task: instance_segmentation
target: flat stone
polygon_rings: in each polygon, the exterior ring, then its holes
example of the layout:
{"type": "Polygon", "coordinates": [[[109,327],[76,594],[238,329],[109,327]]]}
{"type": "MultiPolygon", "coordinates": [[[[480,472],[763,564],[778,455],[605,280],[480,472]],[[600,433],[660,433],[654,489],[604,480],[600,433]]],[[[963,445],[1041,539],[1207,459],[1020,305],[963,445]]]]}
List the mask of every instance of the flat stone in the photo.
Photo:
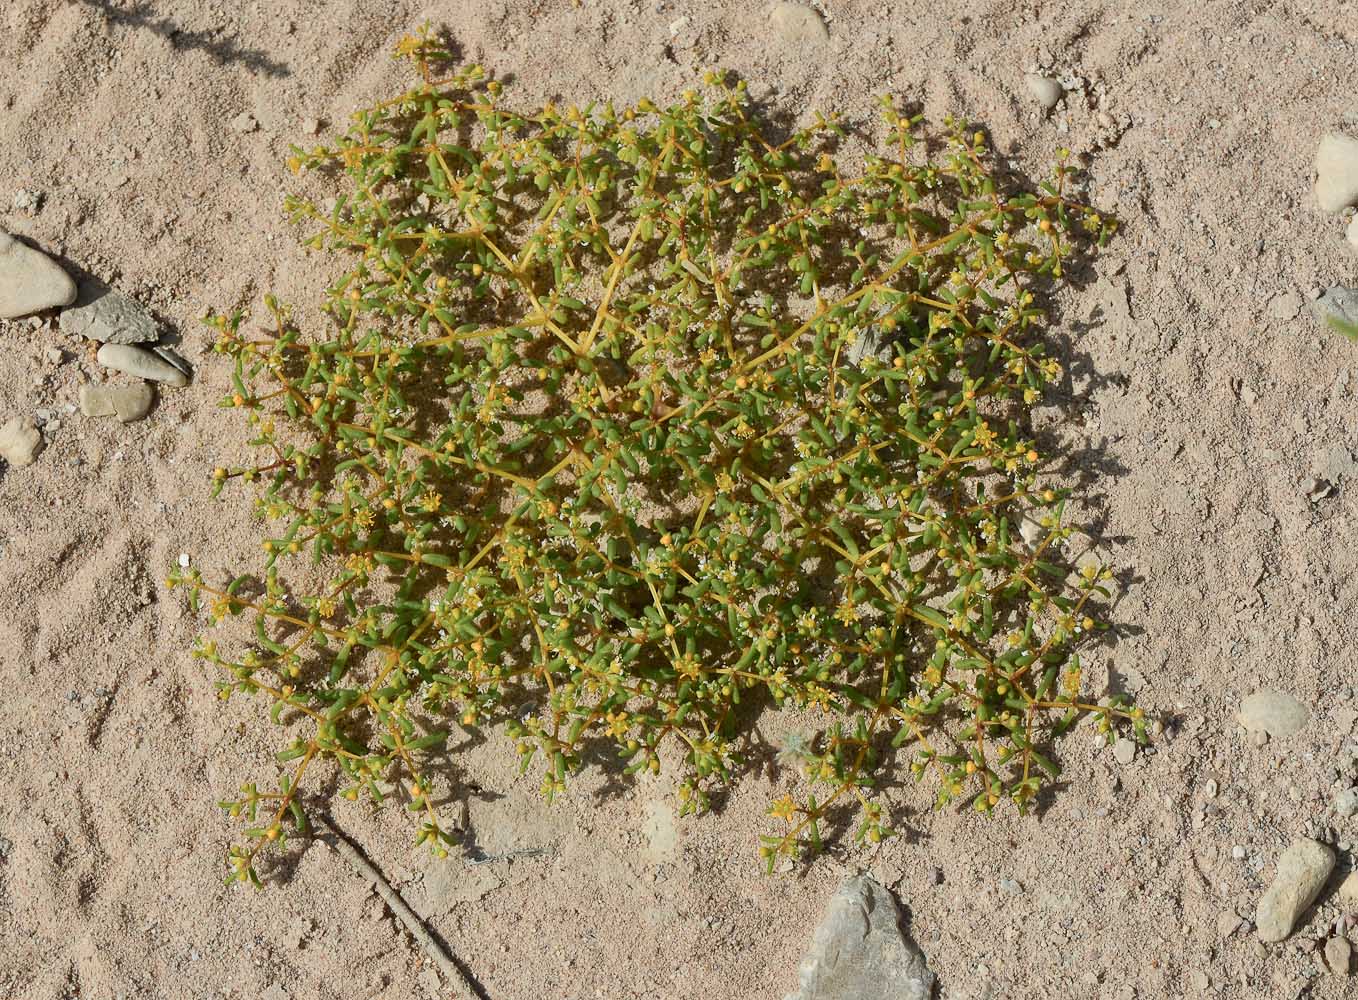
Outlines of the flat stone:
{"type": "Polygon", "coordinates": [[[1335,853],[1327,846],[1306,838],[1297,838],[1279,857],[1273,881],[1259,901],[1255,922],[1260,940],[1270,943],[1282,941],[1290,935],[1297,921],[1319,894],[1335,865],[1335,853]]]}
{"type": "Polygon", "coordinates": [[[66,305],[75,300],[77,291],[75,283],[64,270],[46,255],[26,245],[0,229],[0,318],[11,319],[66,305]]]}
{"type": "Polygon", "coordinates": [[[1324,323],[1332,319],[1351,324],[1358,324],[1358,288],[1336,285],[1328,289],[1312,303],[1311,308],[1316,317],[1324,323]]]}
{"type": "Polygon", "coordinates": [[[1323,212],[1336,213],[1348,206],[1358,204],[1358,140],[1340,133],[1329,132],[1322,137],[1318,146],[1315,163],[1317,175],[1315,190],[1317,201],[1323,212]]]}
{"type": "Polygon", "coordinates": [[[1334,936],[1327,941],[1324,950],[1326,963],[1334,974],[1345,976],[1349,975],[1351,970],[1352,946],[1345,937],[1334,936]]]}
{"type": "Polygon", "coordinates": [[[1243,700],[1239,714],[1239,720],[1246,730],[1252,732],[1263,732],[1272,737],[1289,736],[1301,731],[1309,721],[1310,713],[1306,706],[1288,694],[1268,690],[1256,691],[1243,700]]]}
{"type": "Polygon", "coordinates": [[[137,377],[178,387],[186,386],[190,380],[185,374],[153,353],[136,346],[117,344],[105,344],[98,351],[96,359],[101,365],[137,377]]]}
{"type": "Polygon", "coordinates": [[[923,955],[902,929],[900,912],[893,896],[871,877],[861,875],[848,878],[831,899],[800,969],[800,988],[785,1000],[929,1000],[935,980],[923,955]]]}
{"type": "Polygon", "coordinates": [[[827,26],[817,11],[803,4],[790,2],[780,2],[773,5],[769,13],[769,20],[774,30],[784,41],[796,44],[816,43],[828,40],[829,35],[827,26]]]}
{"type": "Polygon", "coordinates": [[[13,418],[0,427],[0,455],[11,467],[18,468],[31,464],[41,450],[43,442],[42,435],[32,418],[25,416],[13,418]]]}
{"type": "Polygon", "coordinates": [[[155,399],[154,389],[147,382],[131,386],[87,385],[80,388],[79,405],[82,413],[89,417],[116,416],[121,422],[126,423],[141,419],[148,414],[155,399]]]}
{"type": "Polygon", "coordinates": [[[158,339],[159,332],[156,322],[138,302],[94,279],[89,279],[81,282],[75,304],[61,313],[59,321],[62,332],[103,343],[130,344],[150,342],[158,339]]]}
{"type": "Polygon", "coordinates": [[[1027,90],[1043,109],[1051,110],[1058,104],[1064,93],[1062,86],[1057,80],[1051,77],[1036,73],[1025,74],[1024,82],[1027,90]]]}

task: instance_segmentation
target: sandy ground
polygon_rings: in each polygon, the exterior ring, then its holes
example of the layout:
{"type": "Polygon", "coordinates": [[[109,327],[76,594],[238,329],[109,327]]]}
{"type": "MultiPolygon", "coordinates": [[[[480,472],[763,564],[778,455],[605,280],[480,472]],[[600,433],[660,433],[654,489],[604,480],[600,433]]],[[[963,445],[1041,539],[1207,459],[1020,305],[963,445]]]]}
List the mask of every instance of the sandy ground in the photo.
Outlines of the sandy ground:
{"type": "Polygon", "coordinates": [[[740,72],[773,108],[804,118],[817,108],[871,124],[871,95],[885,90],[984,125],[1021,172],[1043,173],[1060,145],[1088,155],[1094,202],[1122,214],[1126,230],[1060,307],[1071,379],[1053,412],[1127,585],[1116,613],[1121,638],[1093,662],[1165,720],[1166,733],[1128,767],[1079,737],[1065,748],[1066,781],[1041,818],[929,812],[927,792],[906,784],[889,792],[909,834],[874,851],[844,847],[803,871],[763,877],[753,851],[773,776],[750,777],[717,816],[673,822],[664,774],[617,798],[587,775],[551,810],[493,742],[459,758],[476,846],[487,854],[541,847],[542,855],[436,870],[414,849],[402,814],[341,810],[337,817],[430,919],[495,1000],[782,997],[829,891],[849,871],[868,870],[900,893],[946,997],[1353,997],[1356,981],[1321,972],[1310,946],[1339,914],[1331,893],[1288,944],[1265,948],[1229,914],[1250,914],[1282,843],[1319,825],[1344,844],[1358,837],[1328,812],[1337,755],[1353,735],[1358,476],[1343,449],[1358,447],[1357,349],[1278,296],[1356,279],[1358,268],[1342,244],[1343,221],[1313,207],[1310,164],[1321,131],[1358,122],[1358,3],[892,3],[825,0],[829,40],[788,41],[775,34],[760,2],[497,0],[491,2],[8,0],[0,6],[0,225],[152,306],[199,370],[193,387],[165,393],[149,420],[126,426],[63,412],[96,370],[89,347],[64,340],[52,321],[0,323],[0,420],[44,409],[59,423],[36,465],[0,474],[0,998],[396,998],[433,996],[428,964],[344,862],[323,845],[302,852],[263,893],[222,886],[224,850],[236,830],[213,805],[246,778],[269,779],[276,736],[246,704],[223,709],[186,653],[197,625],[159,582],[182,551],[209,574],[242,565],[253,544],[246,502],[208,502],[208,470],[244,456],[241,427],[214,409],[227,381],[196,318],[209,308],[254,301],[267,288],[306,303],[320,280],[280,212],[286,150],[310,117],[328,124],[405,82],[387,51],[425,17],[447,25],[467,56],[513,78],[522,101],[673,98],[713,65],[740,72]],[[1256,747],[1233,719],[1241,696],[1262,685],[1289,690],[1314,710],[1302,734],[1256,747]],[[1023,72],[1040,62],[1086,82],[1048,119],[1024,91],[1023,72]],[[1312,504],[1301,483],[1316,473],[1337,479],[1337,495],[1312,504]],[[261,124],[246,135],[229,126],[245,110],[261,124]]]}

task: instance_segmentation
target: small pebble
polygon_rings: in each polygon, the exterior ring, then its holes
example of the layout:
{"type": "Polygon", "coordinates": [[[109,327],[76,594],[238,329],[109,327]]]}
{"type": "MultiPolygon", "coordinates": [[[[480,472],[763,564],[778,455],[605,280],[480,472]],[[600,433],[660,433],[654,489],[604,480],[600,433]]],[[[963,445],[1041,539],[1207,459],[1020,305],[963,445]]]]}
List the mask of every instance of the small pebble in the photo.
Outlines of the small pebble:
{"type": "Polygon", "coordinates": [[[1309,721],[1310,713],[1306,706],[1288,694],[1269,690],[1261,690],[1251,694],[1242,702],[1238,718],[1246,730],[1252,732],[1262,731],[1275,738],[1289,736],[1301,731],[1309,721]]]}
{"type": "Polygon", "coordinates": [[[1339,793],[1336,797],[1334,803],[1335,812],[1341,817],[1349,818],[1358,813],[1358,787],[1353,787],[1339,793]]]}
{"type": "Polygon", "coordinates": [[[1329,132],[1322,137],[1318,146],[1315,163],[1317,178],[1315,184],[1315,194],[1321,210],[1328,213],[1337,213],[1347,206],[1358,204],[1358,140],[1339,133],[1329,132]]]}
{"type": "Polygon", "coordinates": [[[26,416],[13,418],[0,427],[0,456],[13,468],[25,467],[34,461],[43,444],[42,435],[33,419],[26,416]]]}
{"type": "Polygon", "coordinates": [[[1255,921],[1260,940],[1269,943],[1280,942],[1290,935],[1297,921],[1319,894],[1335,865],[1335,854],[1328,846],[1306,838],[1298,838],[1280,855],[1273,880],[1259,901],[1255,921]]]}
{"type": "Polygon", "coordinates": [[[1243,845],[1233,845],[1231,852],[1233,859],[1238,860],[1244,860],[1247,855],[1247,851],[1243,845]]]}
{"type": "Polygon", "coordinates": [[[1044,110],[1051,110],[1056,107],[1063,95],[1064,91],[1059,81],[1051,77],[1036,73],[1029,73],[1024,78],[1025,86],[1030,94],[1044,110]]]}
{"type": "Polygon", "coordinates": [[[181,387],[188,384],[188,377],[178,369],[154,354],[135,346],[116,344],[104,344],[97,353],[96,360],[103,366],[141,378],[165,383],[172,386],[181,387]]]}
{"type": "Polygon", "coordinates": [[[1358,213],[1354,217],[1350,222],[1346,231],[1346,240],[1353,249],[1358,253],[1358,213]]]}
{"type": "Polygon", "coordinates": [[[1006,893],[1012,895],[1020,895],[1023,891],[1022,886],[1016,880],[1010,879],[1002,879],[999,883],[1000,889],[1006,893]]]}
{"type": "Polygon", "coordinates": [[[1352,907],[1358,907],[1358,869],[1349,874],[1341,884],[1337,892],[1338,899],[1352,907]]]}
{"type": "Polygon", "coordinates": [[[76,298],[76,284],[61,267],[46,255],[24,244],[0,229],[0,318],[11,319],[70,304],[76,298]]]}
{"type": "Polygon", "coordinates": [[[817,11],[801,3],[781,2],[775,4],[769,14],[769,20],[774,30],[784,41],[798,45],[823,42],[827,40],[829,35],[827,26],[817,11]]]}
{"type": "Polygon", "coordinates": [[[1118,763],[1125,765],[1131,764],[1135,758],[1137,750],[1136,744],[1133,741],[1126,738],[1121,738],[1116,741],[1113,750],[1113,754],[1118,763]]]}
{"type": "Polygon", "coordinates": [[[181,552],[178,557],[178,563],[181,568],[189,568],[191,561],[189,554],[185,552],[181,552]]]}
{"type": "Polygon", "coordinates": [[[308,118],[303,121],[301,126],[303,131],[307,134],[313,136],[317,135],[321,130],[322,125],[319,119],[315,118],[308,118]]]}
{"type": "Polygon", "coordinates": [[[244,134],[253,132],[258,129],[259,124],[252,112],[244,111],[239,114],[231,120],[231,128],[237,132],[244,134]]]}
{"type": "Polygon", "coordinates": [[[1334,974],[1345,976],[1350,975],[1352,954],[1352,947],[1349,941],[1343,937],[1336,936],[1329,939],[1324,947],[1324,954],[1326,963],[1334,974]]]}

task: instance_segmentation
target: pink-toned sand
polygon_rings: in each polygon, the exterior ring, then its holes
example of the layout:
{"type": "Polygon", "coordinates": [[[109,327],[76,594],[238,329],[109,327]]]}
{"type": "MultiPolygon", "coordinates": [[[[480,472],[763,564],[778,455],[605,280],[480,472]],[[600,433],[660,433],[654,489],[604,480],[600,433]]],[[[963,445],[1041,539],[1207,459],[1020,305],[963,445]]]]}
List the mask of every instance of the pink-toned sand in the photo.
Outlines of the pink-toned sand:
{"type": "MultiPolygon", "coordinates": [[[[1358,276],[1339,218],[1322,216],[1310,195],[1312,155],[1323,129],[1358,125],[1358,5],[1349,3],[826,3],[828,41],[783,39],[759,2],[507,0],[448,2],[8,0],[0,5],[0,225],[154,308],[199,372],[191,388],[165,391],[149,419],[126,426],[63,411],[97,371],[91,346],[65,340],[53,320],[0,323],[0,420],[45,409],[60,423],[36,464],[0,476],[0,999],[431,997],[429,963],[345,862],[321,844],[297,855],[263,892],[223,887],[224,851],[239,830],[213,804],[246,779],[271,780],[278,736],[249,703],[221,704],[187,652],[199,625],[160,582],[182,551],[210,575],[250,565],[255,541],[245,496],[207,500],[209,470],[245,457],[243,426],[214,408],[229,375],[196,318],[276,291],[291,302],[314,303],[323,276],[280,213],[287,149],[313,117],[326,129],[407,81],[388,51],[425,18],[446,25],[468,58],[512,78],[522,102],[672,99],[713,65],[741,73],[770,108],[805,120],[818,108],[873,128],[872,95],[885,91],[983,124],[1020,172],[1043,175],[1060,145],[1089,156],[1092,200],[1122,216],[1126,230],[1058,305],[1071,379],[1044,419],[1083,460],[1091,515],[1130,581],[1115,614],[1123,637],[1086,671],[1128,678],[1167,732],[1127,767],[1082,735],[1065,744],[1066,779],[1041,818],[930,812],[928,787],[890,790],[908,835],[872,851],[845,844],[804,871],[764,877],[754,855],[772,776],[749,777],[718,814],[674,821],[667,774],[612,798],[587,774],[551,809],[495,740],[458,758],[476,845],[488,854],[541,847],[541,856],[438,870],[415,848],[403,813],[348,806],[335,814],[497,1000],[783,997],[826,898],[845,873],[867,869],[900,893],[946,997],[1271,998],[1355,996],[1355,981],[1321,971],[1311,947],[1340,912],[1331,892],[1288,944],[1266,948],[1227,915],[1250,915],[1282,844],[1320,822],[1349,844],[1358,827],[1329,813],[1335,762],[1354,720],[1357,474],[1336,449],[1358,447],[1357,347],[1272,300],[1358,276]],[[1263,685],[1290,691],[1313,709],[1303,733],[1256,747],[1233,719],[1240,697],[1263,685]],[[1024,88],[1023,73],[1039,63],[1085,81],[1047,118],[1024,88]],[[1312,475],[1335,475],[1338,494],[1312,504],[1301,484],[1312,475]],[[39,210],[9,210],[20,190],[43,193],[39,210]],[[255,115],[258,131],[231,129],[241,111],[255,115]]],[[[769,738],[806,720],[768,720],[769,738]]]]}

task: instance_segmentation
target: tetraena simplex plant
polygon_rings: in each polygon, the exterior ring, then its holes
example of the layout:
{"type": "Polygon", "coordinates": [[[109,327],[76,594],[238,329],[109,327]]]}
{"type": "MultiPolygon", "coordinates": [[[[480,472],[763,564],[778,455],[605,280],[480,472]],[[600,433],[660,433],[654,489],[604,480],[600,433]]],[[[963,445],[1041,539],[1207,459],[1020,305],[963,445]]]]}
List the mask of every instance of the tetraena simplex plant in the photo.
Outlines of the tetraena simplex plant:
{"type": "Polygon", "coordinates": [[[231,654],[205,636],[194,654],[225,671],[219,694],[263,696],[275,722],[298,728],[278,760],[296,762],[273,792],[248,784],[225,808],[251,822],[228,877],[255,881],[258,851],[287,841],[287,819],[305,829],[301,780],[322,759],[339,765],[345,798],[374,797],[397,775],[408,806],[423,816],[417,839],[444,855],[455,836],[436,810],[426,756],[445,742],[442,718],[470,728],[502,722],[526,769],[542,759],[542,790],[552,797],[593,747],[611,744],[629,772],[658,771],[667,745],[682,749],[681,810],[701,810],[742,765],[749,719],[764,705],[792,703],[823,715],[823,733],[790,748],[805,770],[800,792],[772,803],[777,830],[761,840],[766,862],[819,845],[828,810],[858,803],[858,837],[876,841],[892,831],[870,789],[884,752],[909,748],[913,775],[936,774],[939,806],[963,797],[985,812],[1007,798],[1024,810],[1057,766],[1040,747],[1090,712],[1106,736],[1122,718],[1144,739],[1142,713],[1117,700],[1082,698],[1078,644],[1097,628],[1093,608],[1108,570],[1089,565],[1078,579],[1057,563],[1067,492],[1039,482],[1043,462],[1024,419],[1061,366],[1044,355],[1033,285],[1057,279],[1078,241],[1102,242],[1114,224],[1066,197],[1067,165],[1036,193],[1000,191],[982,138],[949,121],[941,155],[927,156],[912,118],[882,98],[886,145],[849,176],[833,155],[842,127],[831,117],[775,142],[752,117],[743,84],[709,74],[709,97],[688,91],[677,104],[514,111],[478,66],[434,78],[447,54],[426,31],[400,45],[422,74],[415,89],[356,114],[344,137],[291,157],[293,172],[343,173],[349,187],[327,209],[299,196],[286,202],[309,247],[355,261],[327,291],[328,330],[309,334],[270,296],[270,332],[247,334],[243,315],[209,315],[217,350],[234,360],[234,391],[221,405],[245,411],[263,461],[214,471],[214,496],[231,480],[260,484],[265,575],[210,586],[195,569],[170,578],[207,602],[212,622],[249,612],[254,639],[231,654]],[[307,554],[316,562],[314,586],[285,585],[279,571],[307,554]],[[1041,526],[1027,543],[1017,535],[1021,519],[1041,526]]]}

